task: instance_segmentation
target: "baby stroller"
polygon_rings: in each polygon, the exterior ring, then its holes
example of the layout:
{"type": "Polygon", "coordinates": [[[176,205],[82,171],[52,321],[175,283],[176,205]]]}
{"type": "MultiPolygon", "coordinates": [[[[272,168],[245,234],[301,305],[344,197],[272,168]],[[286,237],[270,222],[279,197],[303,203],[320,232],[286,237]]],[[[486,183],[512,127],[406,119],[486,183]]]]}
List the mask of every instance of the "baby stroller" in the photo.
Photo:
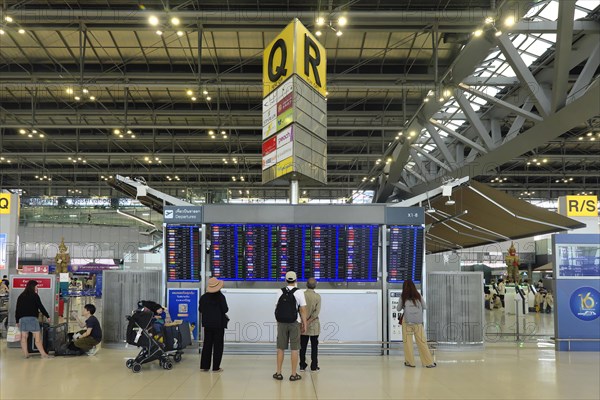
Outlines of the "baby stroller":
{"type": "Polygon", "coordinates": [[[173,369],[173,363],[170,357],[177,363],[181,361],[183,352],[181,351],[187,344],[178,333],[186,328],[184,324],[172,326],[164,326],[161,333],[155,332],[152,330],[153,312],[135,310],[132,315],[127,317],[128,325],[126,335],[127,343],[142,348],[135,359],[127,359],[126,366],[136,373],[140,372],[143,364],[158,360],[160,366],[167,370],[173,369]],[[160,334],[164,339],[164,343],[159,343],[154,334],[160,334]]]}

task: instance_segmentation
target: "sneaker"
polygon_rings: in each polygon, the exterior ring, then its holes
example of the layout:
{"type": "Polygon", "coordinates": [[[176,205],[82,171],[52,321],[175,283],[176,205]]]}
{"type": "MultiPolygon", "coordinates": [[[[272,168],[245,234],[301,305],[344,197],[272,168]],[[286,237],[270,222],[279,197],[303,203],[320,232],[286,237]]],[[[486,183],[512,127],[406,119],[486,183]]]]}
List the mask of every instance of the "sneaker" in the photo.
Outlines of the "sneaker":
{"type": "Polygon", "coordinates": [[[98,346],[93,346],[92,349],[91,349],[86,353],[88,356],[92,356],[96,354],[98,350],[97,347],[98,346]]]}
{"type": "Polygon", "coordinates": [[[318,372],[319,370],[320,372],[320,368],[318,366],[316,369],[312,369],[311,367],[311,372],[314,373],[318,372]]]}
{"type": "Polygon", "coordinates": [[[301,368],[300,367],[299,372],[305,372],[306,370],[306,368],[301,368]]]}

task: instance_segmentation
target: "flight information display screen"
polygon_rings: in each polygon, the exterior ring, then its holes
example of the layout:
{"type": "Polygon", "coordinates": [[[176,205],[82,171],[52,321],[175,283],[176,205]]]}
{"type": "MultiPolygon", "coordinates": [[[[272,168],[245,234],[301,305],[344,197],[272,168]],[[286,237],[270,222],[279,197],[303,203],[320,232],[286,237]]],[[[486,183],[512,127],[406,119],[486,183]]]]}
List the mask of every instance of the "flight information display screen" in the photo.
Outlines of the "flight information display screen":
{"type": "Polygon", "coordinates": [[[387,266],[388,270],[388,282],[401,282],[410,279],[416,282],[420,282],[422,278],[424,243],[424,229],[420,226],[390,226],[390,228],[387,266]]]}
{"type": "Polygon", "coordinates": [[[196,226],[178,225],[166,225],[166,256],[167,278],[168,282],[199,282],[201,260],[200,253],[200,227],[196,226]]]}
{"type": "Polygon", "coordinates": [[[279,281],[283,280],[287,271],[296,271],[299,281],[314,277],[321,281],[377,281],[377,260],[379,237],[379,227],[375,225],[311,225],[289,224],[285,225],[265,224],[217,224],[211,226],[211,273],[220,279],[237,280],[256,280],[279,281]]]}

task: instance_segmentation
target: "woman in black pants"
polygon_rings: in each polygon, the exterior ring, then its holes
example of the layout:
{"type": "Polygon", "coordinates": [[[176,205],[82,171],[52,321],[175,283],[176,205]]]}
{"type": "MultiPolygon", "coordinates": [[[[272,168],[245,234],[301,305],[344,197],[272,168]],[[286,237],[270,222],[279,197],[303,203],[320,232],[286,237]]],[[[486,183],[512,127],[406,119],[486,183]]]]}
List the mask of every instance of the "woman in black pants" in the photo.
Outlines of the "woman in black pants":
{"type": "Polygon", "coordinates": [[[201,296],[199,303],[199,310],[204,331],[204,342],[202,348],[200,367],[202,371],[209,372],[212,356],[212,372],[218,372],[224,371],[220,367],[224,345],[224,333],[227,326],[228,317],[225,315],[228,311],[228,307],[225,296],[220,290],[223,286],[224,282],[213,277],[208,280],[208,285],[206,293],[201,296]]]}

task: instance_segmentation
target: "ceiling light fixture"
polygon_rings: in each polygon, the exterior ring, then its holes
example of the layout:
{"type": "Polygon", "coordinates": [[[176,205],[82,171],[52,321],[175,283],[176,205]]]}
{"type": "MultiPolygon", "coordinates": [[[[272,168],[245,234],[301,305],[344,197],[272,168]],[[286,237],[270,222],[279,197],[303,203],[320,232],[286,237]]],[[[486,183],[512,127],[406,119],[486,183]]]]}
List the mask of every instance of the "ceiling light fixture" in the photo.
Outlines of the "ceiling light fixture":
{"type": "Polygon", "coordinates": [[[515,18],[514,16],[510,16],[506,18],[504,22],[504,25],[508,27],[512,27],[515,23],[515,18]]]}
{"type": "Polygon", "coordinates": [[[177,26],[180,25],[180,19],[176,17],[172,17],[174,18],[171,18],[171,23],[173,26],[177,26]]]}
{"type": "Polygon", "coordinates": [[[157,26],[159,23],[159,19],[155,16],[150,16],[148,19],[149,24],[153,26],[157,26]]]}

